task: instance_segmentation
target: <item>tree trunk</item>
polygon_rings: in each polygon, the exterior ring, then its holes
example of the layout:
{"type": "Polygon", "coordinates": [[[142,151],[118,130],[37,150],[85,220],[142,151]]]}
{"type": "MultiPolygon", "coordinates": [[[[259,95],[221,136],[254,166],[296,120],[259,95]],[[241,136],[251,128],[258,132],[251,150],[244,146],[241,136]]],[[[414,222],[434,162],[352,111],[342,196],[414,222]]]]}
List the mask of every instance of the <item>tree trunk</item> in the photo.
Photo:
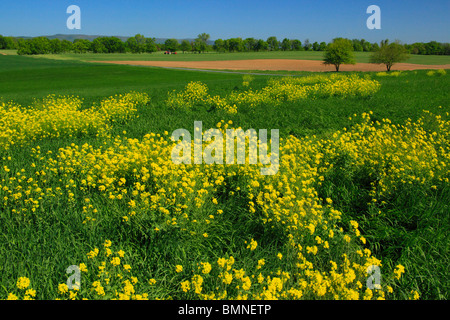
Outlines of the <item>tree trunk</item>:
{"type": "Polygon", "coordinates": [[[338,64],[335,65],[336,69],[336,72],[339,72],[340,65],[338,64]]]}
{"type": "Polygon", "coordinates": [[[390,72],[392,65],[389,64],[385,66],[387,66],[387,71],[390,72]]]}

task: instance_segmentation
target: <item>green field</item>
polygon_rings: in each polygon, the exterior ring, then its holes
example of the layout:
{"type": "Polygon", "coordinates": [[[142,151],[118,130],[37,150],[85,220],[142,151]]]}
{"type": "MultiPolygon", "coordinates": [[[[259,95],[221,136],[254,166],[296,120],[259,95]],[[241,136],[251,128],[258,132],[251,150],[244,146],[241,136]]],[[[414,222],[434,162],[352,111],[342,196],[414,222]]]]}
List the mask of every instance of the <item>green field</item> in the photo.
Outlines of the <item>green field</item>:
{"type": "MultiPolygon", "coordinates": [[[[354,73],[361,79],[367,78],[380,84],[379,91],[365,96],[321,96],[293,101],[286,100],[275,106],[267,102],[252,108],[240,104],[237,113],[229,114],[202,101],[190,109],[168,108],[167,101],[172,91],[182,92],[188,83],[195,81],[207,85],[209,96],[229,97],[232,93],[261,92],[270,85],[270,76],[254,75],[248,87],[243,84],[243,75],[86,63],[92,60],[212,60],[280,58],[321,60],[321,52],[276,52],[272,53],[182,54],[167,56],[160,54],[67,55],[28,57],[14,55],[0,56],[0,103],[14,101],[26,109],[33,104],[36,110],[46,110],[40,100],[51,94],[79,97],[84,102],[78,112],[86,110],[97,116],[102,99],[134,91],[148,94],[149,101],[137,104],[135,113],[128,118],[100,120],[87,132],[76,130],[76,123],[58,136],[34,136],[31,121],[39,122],[40,118],[33,118],[10,128],[33,138],[0,150],[0,273],[0,299],[11,293],[19,297],[25,295],[16,283],[18,277],[28,277],[38,299],[69,298],[58,285],[66,283],[68,266],[83,263],[92,269],[84,273],[78,298],[115,298],[114,291],[131,286],[115,279],[131,279],[136,294],[147,293],[150,299],[199,299],[227,294],[225,298],[264,297],[291,299],[297,295],[305,299],[333,299],[332,284],[326,284],[327,294],[319,293],[319,274],[309,278],[303,266],[295,265],[298,247],[288,244],[293,233],[299,240],[312,272],[320,271],[331,280],[329,260],[340,262],[344,253],[353,261],[358,261],[358,250],[368,249],[381,261],[382,285],[389,285],[394,291],[386,294],[386,299],[409,299],[417,292],[421,299],[449,299],[450,283],[447,279],[449,262],[450,189],[448,172],[450,144],[448,127],[438,126],[440,120],[426,116],[423,110],[439,116],[448,124],[450,75],[425,71],[405,71],[396,76],[385,76],[374,73],[354,73]],[[223,120],[243,129],[280,129],[281,145],[293,137],[301,139],[293,148],[297,160],[292,165],[311,169],[291,173],[289,166],[279,167],[286,180],[255,175],[252,167],[242,170],[202,165],[199,172],[189,165],[179,173],[162,159],[166,154],[159,142],[144,138],[149,132],[166,136],[181,127],[193,132],[193,122],[202,120],[204,131],[223,120]],[[271,198],[271,185],[285,197],[290,183],[297,200],[317,198],[316,211],[324,210],[322,218],[337,235],[332,239],[321,221],[313,219],[309,210],[304,219],[317,222],[316,234],[285,229],[298,206],[290,208],[286,199],[271,198]],[[425,120],[409,127],[420,131],[396,133],[377,127],[376,123],[388,118],[394,126],[417,121],[424,115],[425,120]],[[373,138],[368,130],[359,141],[358,123],[364,122],[360,115],[369,113],[380,138],[373,138]],[[201,206],[197,207],[194,200],[184,202],[179,194],[195,197],[206,177],[212,180],[201,206]],[[384,204],[372,202],[371,186],[387,180],[386,189],[393,192],[383,198],[384,204]],[[119,178],[125,178],[123,200],[116,197],[119,188],[103,193],[98,186],[111,177],[117,178],[111,185],[121,184],[119,178]],[[281,212],[293,210],[288,216],[267,223],[265,205],[274,204],[281,212]],[[86,175],[97,163],[102,171],[96,172],[97,186],[84,187],[86,175]],[[357,221],[367,244],[359,243],[349,221],[357,221]],[[340,137],[347,130],[356,134],[347,150],[340,137]],[[235,263],[230,270],[220,269],[220,259],[234,257],[235,263]],[[398,265],[404,266],[405,272],[397,282],[390,276],[398,265]],[[126,252],[119,265],[125,268],[118,272],[114,258],[118,249],[126,252]],[[109,273],[97,278],[96,272],[102,269],[101,258],[105,261],[109,273]],[[390,149],[393,137],[404,139],[398,149],[390,149]],[[100,247],[98,259],[89,259],[86,254],[100,247]],[[331,208],[342,212],[342,219],[332,220],[331,208]],[[100,294],[93,283],[99,278],[106,294],[100,294]],[[95,148],[84,155],[78,153],[86,143],[95,148]],[[353,152],[359,145],[361,158],[368,161],[361,164],[353,152]],[[323,178],[323,183],[314,182],[316,167],[323,178]],[[301,189],[310,187],[318,193],[313,197],[301,189]],[[203,276],[203,290],[198,290],[199,278],[193,275],[203,276]],[[393,170],[398,163],[405,164],[405,171],[393,170]],[[113,254],[109,255],[106,241],[111,239],[113,254]],[[249,201],[255,201],[256,212],[249,211],[249,201]],[[330,249],[320,246],[325,238],[330,242],[330,249]],[[380,146],[384,153],[370,150],[371,146],[380,146]],[[314,154],[325,157],[315,164],[314,154]],[[166,221],[166,216],[177,220],[173,225],[166,221]],[[303,278],[317,286],[302,285],[303,278]],[[351,242],[342,241],[347,233],[351,235],[351,242]],[[192,289],[181,290],[187,280],[192,289]],[[104,122],[109,129],[105,133],[100,130],[104,122]],[[152,196],[150,204],[145,203],[144,196],[152,196]],[[315,243],[319,248],[317,255],[312,253],[315,243]],[[218,175],[228,184],[217,183],[218,175]],[[142,150],[152,153],[148,160],[142,150]],[[259,244],[249,249],[253,239],[259,244]],[[233,279],[230,286],[226,277],[231,275],[233,279]],[[265,278],[259,284],[258,273],[265,278]],[[274,280],[282,282],[282,290],[274,280]],[[252,179],[260,181],[257,188],[252,179]]],[[[447,64],[450,58],[445,56],[414,56],[407,62],[425,64],[447,64]]],[[[365,295],[366,281],[358,277],[363,290],[353,278],[346,285],[365,295]]],[[[8,106],[0,110],[0,123],[6,127],[16,119],[7,118],[8,106]]],[[[356,53],[357,62],[368,62],[368,54],[356,53]]],[[[350,298],[352,292],[336,291],[340,298],[350,298]]],[[[344,267],[338,269],[344,277],[351,276],[344,267]]],[[[7,137],[0,135],[0,148],[7,137]]],[[[315,77],[315,73],[300,74],[315,77]]]]}
{"type": "Polygon", "coordinates": [[[77,61],[72,61],[51,60],[43,58],[12,56],[5,56],[0,60],[1,70],[0,83],[1,81],[0,96],[7,100],[12,99],[25,105],[31,102],[33,98],[42,98],[49,94],[79,95],[86,99],[94,99],[133,90],[151,92],[169,89],[184,85],[188,79],[193,80],[203,80],[221,83],[234,79],[240,79],[240,75],[233,75],[198,72],[188,73],[184,71],[166,70],[160,73],[160,69],[150,68],[139,68],[124,66],[85,63],[77,61]]]}

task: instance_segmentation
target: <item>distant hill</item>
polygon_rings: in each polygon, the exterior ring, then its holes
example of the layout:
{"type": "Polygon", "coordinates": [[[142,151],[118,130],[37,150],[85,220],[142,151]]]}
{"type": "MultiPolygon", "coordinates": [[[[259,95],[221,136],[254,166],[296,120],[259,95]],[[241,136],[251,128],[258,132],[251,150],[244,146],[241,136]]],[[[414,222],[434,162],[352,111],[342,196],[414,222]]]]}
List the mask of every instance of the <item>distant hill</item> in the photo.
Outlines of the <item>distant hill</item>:
{"type": "MultiPolygon", "coordinates": [[[[72,42],[77,39],[86,39],[90,41],[92,41],[96,38],[101,37],[107,37],[109,36],[101,35],[96,35],[74,34],[56,34],[54,35],[45,35],[48,39],[52,39],[67,40],[72,42]]],[[[155,38],[156,43],[161,44],[165,42],[168,38],[155,38]]],[[[123,41],[127,41],[127,39],[131,37],[129,36],[115,36],[123,41]]],[[[186,38],[182,39],[178,39],[178,40],[181,44],[181,41],[186,40],[191,41],[189,42],[196,40],[193,38],[186,38]]],[[[16,37],[18,38],[29,39],[34,37],[19,36],[21,37],[16,37]]],[[[207,43],[211,45],[215,44],[213,40],[209,40],[207,43]]]]}

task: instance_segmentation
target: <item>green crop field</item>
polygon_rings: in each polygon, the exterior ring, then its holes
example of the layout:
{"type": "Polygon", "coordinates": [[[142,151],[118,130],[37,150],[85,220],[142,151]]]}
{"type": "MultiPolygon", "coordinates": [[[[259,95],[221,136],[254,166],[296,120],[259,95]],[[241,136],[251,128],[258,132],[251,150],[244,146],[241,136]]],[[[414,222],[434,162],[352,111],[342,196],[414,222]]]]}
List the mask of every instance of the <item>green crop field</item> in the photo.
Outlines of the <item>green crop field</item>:
{"type": "MultiPolygon", "coordinates": [[[[77,299],[147,298],[152,299],[364,299],[448,299],[449,233],[450,106],[449,101],[450,70],[385,73],[296,73],[299,77],[277,77],[97,64],[85,61],[116,60],[184,60],[189,61],[245,59],[322,59],[321,52],[296,52],[164,55],[160,54],[68,54],[28,57],[8,53],[0,56],[0,298],[77,299]],[[280,167],[275,175],[261,175],[258,164],[176,164],[170,159],[174,144],[169,137],[175,129],[184,128],[194,136],[194,121],[202,121],[204,131],[210,128],[280,129],[280,167]],[[81,272],[80,290],[68,289],[66,268],[75,265],[81,272]],[[381,287],[367,288],[370,266],[380,267],[381,287]]],[[[414,56],[407,62],[423,64],[450,64],[448,56],[414,56]]],[[[367,53],[356,53],[357,62],[369,62],[367,53]]]]}

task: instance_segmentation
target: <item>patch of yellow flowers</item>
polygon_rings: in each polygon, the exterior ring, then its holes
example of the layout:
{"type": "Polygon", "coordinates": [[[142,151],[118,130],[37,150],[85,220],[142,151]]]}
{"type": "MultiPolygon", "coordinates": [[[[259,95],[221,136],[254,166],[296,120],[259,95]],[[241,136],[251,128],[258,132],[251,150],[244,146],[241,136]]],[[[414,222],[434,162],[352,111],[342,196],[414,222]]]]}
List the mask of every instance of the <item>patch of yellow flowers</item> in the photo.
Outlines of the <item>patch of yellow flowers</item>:
{"type": "Polygon", "coordinates": [[[397,77],[401,75],[402,73],[402,71],[392,71],[390,72],[378,72],[377,71],[376,76],[381,77],[397,77]]]}
{"type": "MultiPolygon", "coordinates": [[[[106,239],[101,249],[95,248],[86,254],[86,262],[80,263],[79,266],[82,276],[81,288],[74,287],[70,290],[66,283],[60,283],[58,286],[58,299],[73,300],[83,299],[104,300],[144,300],[148,299],[148,293],[142,291],[142,284],[137,277],[133,276],[132,267],[126,262],[127,256],[123,250],[113,250],[112,242],[106,239]]],[[[154,279],[148,279],[145,285],[146,289],[156,283],[154,279]]]]}
{"type": "Polygon", "coordinates": [[[429,76],[443,76],[447,74],[446,70],[444,69],[439,69],[437,70],[431,70],[426,73],[428,77],[429,76]]]}
{"type": "Polygon", "coordinates": [[[9,149],[12,145],[19,145],[47,138],[55,138],[66,136],[95,134],[100,135],[107,133],[112,122],[123,122],[134,116],[138,105],[144,105],[150,100],[146,93],[131,92],[126,94],[112,96],[101,101],[100,106],[93,106],[87,109],[82,108],[83,101],[78,97],[70,96],[59,96],[51,95],[26,108],[21,107],[13,102],[0,102],[0,144],[0,151],[9,149]]]}
{"type": "Polygon", "coordinates": [[[379,82],[375,80],[371,80],[368,76],[362,78],[355,74],[349,75],[334,74],[330,75],[317,75],[302,77],[284,77],[277,79],[271,79],[266,86],[259,90],[253,90],[248,88],[250,81],[244,78],[243,86],[247,89],[242,92],[233,92],[223,97],[216,95],[212,96],[208,94],[208,89],[206,85],[200,82],[192,82],[188,83],[184,90],[179,92],[174,91],[169,93],[166,105],[175,109],[191,109],[197,105],[202,105],[226,111],[228,113],[237,113],[239,108],[246,107],[253,108],[263,104],[272,106],[273,107],[278,106],[285,102],[293,102],[305,99],[311,99],[333,97],[331,96],[346,98],[355,96],[364,97],[372,95],[379,90],[380,86],[379,82]]]}
{"type": "MultiPolygon", "coordinates": [[[[373,202],[383,206],[389,198],[395,194],[419,188],[430,194],[441,185],[449,183],[449,176],[450,150],[448,142],[450,139],[450,122],[439,115],[434,115],[424,110],[424,115],[415,122],[408,120],[403,124],[394,124],[388,119],[372,122],[370,113],[363,113],[351,130],[342,132],[336,132],[331,140],[323,140],[318,143],[319,147],[325,148],[324,165],[320,170],[326,175],[334,170],[333,165],[338,158],[345,158],[351,165],[347,173],[366,172],[372,181],[370,194],[373,202]],[[433,131],[424,130],[425,123],[432,124],[433,131]]],[[[448,117],[448,112],[444,115],[448,117]]]]}
{"type": "MultiPolygon", "coordinates": [[[[326,138],[306,137],[301,139],[291,136],[281,141],[280,152],[280,171],[274,176],[262,176],[259,172],[260,165],[174,165],[170,156],[174,144],[167,134],[148,134],[140,140],[117,137],[102,147],[94,147],[88,144],[68,146],[60,149],[58,153],[42,155],[36,146],[32,155],[36,161],[30,169],[13,172],[7,167],[8,159],[0,170],[0,200],[7,212],[25,214],[40,210],[56,198],[69,204],[83,198],[83,213],[87,225],[96,224],[101,214],[116,215],[126,224],[138,224],[144,220],[152,222],[154,233],[175,228],[184,236],[209,241],[226,208],[217,199],[218,193],[228,190],[228,197],[244,190],[247,198],[246,210],[263,224],[282,233],[286,240],[282,253],[261,259],[260,251],[265,248],[251,237],[242,246],[254,259],[243,261],[238,257],[229,256],[200,262],[196,271],[179,264],[171,270],[179,283],[177,296],[188,298],[213,299],[386,299],[394,290],[392,285],[406,270],[399,264],[391,277],[383,274],[382,288],[372,290],[366,287],[367,271],[371,265],[382,266],[382,262],[367,249],[357,221],[350,221],[349,232],[344,231],[341,224],[342,211],[334,209],[332,198],[320,199],[317,190],[343,158],[349,170],[367,169],[373,178],[371,194],[374,206],[380,205],[393,194],[407,188],[419,187],[429,192],[449,183],[450,145],[450,121],[426,112],[417,122],[408,121],[403,125],[394,125],[388,119],[372,122],[369,111],[349,130],[338,131],[326,138]],[[98,193],[103,199],[101,206],[91,200],[92,193],[98,193]],[[229,182],[236,178],[241,182],[232,189],[229,182]],[[425,122],[434,126],[431,132],[423,128],[425,122]]],[[[70,290],[63,283],[57,287],[63,299],[138,299],[158,296],[148,294],[158,279],[139,280],[132,275],[132,266],[125,262],[123,250],[111,250],[111,241],[105,241],[102,249],[95,248],[86,254],[87,260],[80,264],[80,270],[89,275],[90,286],[82,286],[81,292],[70,290]]],[[[23,290],[29,288],[29,282],[20,277],[16,289],[23,290]]],[[[224,131],[232,122],[221,121],[216,126],[224,131]]],[[[33,298],[36,292],[31,289],[22,298],[33,298]]],[[[17,293],[11,292],[7,298],[20,297],[17,293]]],[[[418,298],[418,292],[412,292],[412,297],[418,298]]],[[[309,79],[293,79],[301,82],[309,79]]]]}

